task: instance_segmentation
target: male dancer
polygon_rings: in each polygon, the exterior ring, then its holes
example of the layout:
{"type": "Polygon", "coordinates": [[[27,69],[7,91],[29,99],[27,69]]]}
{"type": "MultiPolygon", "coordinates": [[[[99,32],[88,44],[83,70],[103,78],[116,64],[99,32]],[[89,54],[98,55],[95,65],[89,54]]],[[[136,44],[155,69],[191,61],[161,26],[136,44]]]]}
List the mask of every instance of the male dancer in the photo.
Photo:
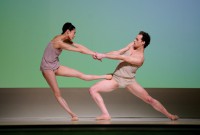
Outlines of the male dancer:
{"type": "Polygon", "coordinates": [[[125,87],[127,89],[133,94],[144,101],[145,102],[149,104],[156,110],[160,112],[172,120],[177,120],[178,118],[179,117],[168,112],[160,102],[150,96],[145,89],[138,84],[135,79],[135,75],[138,68],[142,66],[144,62],[144,49],[149,45],[150,41],[150,37],[148,33],[141,31],[136,37],[134,41],[129,44],[124,48],[120,50],[116,51],[108,52],[110,53],[102,54],[96,53],[95,57],[99,59],[106,58],[110,59],[121,60],[119,64],[116,68],[113,74],[113,78],[110,80],[103,80],[97,83],[90,88],[89,91],[92,97],[102,112],[102,115],[101,115],[95,118],[98,120],[107,120],[111,119],[111,116],[110,116],[102,98],[100,94],[98,93],[103,92],[109,92],[121,86],[121,87],[125,87]]]}

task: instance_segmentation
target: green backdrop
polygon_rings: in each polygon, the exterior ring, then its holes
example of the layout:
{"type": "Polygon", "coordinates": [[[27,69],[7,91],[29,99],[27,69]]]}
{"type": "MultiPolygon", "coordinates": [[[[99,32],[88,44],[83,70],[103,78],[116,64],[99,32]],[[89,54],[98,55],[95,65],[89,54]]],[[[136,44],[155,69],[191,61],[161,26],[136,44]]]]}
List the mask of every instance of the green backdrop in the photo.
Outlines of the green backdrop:
{"type": "MultiPolygon", "coordinates": [[[[107,52],[120,49],[132,41],[140,30],[148,31],[152,38],[151,44],[145,49],[145,63],[138,71],[136,76],[137,80],[143,87],[154,88],[200,88],[200,66],[199,55],[200,44],[199,40],[200,22],[200,0],[0,0],[0,88],[8,88],[35,87],[33,88],[49,87],[41,74],[39,68],[44,49],[49,41],[56,35],[61,33],[62,25],[66,22],[72,22],[76,27],[77,33],[74,41],[84,45],[92,50],[100,52],[107,52]]],[[[113,72],[118,62],[119,61],[106,59],[101,62],[93,60],[90,56],[68,51],[63,51],[60,60],[61,64],[71,67],[87,74],[104,74],[113,72]]],[[[87,82],[79,79],[58,77],[58,82],[60,87],[78,87],[89,87],[97,81],[87,82]]]]}

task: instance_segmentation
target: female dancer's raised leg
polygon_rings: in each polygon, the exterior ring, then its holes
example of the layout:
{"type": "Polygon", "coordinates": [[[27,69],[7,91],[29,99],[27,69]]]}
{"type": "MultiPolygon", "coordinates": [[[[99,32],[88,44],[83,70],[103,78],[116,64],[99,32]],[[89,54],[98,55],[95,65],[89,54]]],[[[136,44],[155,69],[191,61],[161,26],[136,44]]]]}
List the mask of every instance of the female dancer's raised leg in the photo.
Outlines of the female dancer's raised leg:
{"type": "Polygon", "coordinates": [[[70,77],[74,77],[87,81],[102,79],[106,79],[108,80],[112,79],[112,75],[111,74],[103,75],[88,75],[81,72],[77,70],[64,66],[60,66],[56,72],[55,71],[56,75],[61,76],[70,77]]]}

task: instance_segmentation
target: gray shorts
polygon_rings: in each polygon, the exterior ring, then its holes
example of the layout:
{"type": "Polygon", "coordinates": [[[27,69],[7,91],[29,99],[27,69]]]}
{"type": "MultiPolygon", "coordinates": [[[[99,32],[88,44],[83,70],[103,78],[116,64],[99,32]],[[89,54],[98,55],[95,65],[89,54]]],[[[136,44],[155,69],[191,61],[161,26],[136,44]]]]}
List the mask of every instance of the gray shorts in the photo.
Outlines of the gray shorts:
{"type": "Polygon", "coordinates": [[[133,77],[131,78],[118,76],[116,75],[114,73],[112,78],[117,82],[120,87],[126,87],[128,85],[133,83],[134,81],[135,83],[135,77],[133,77]]]}
{"type": "Polygon", "coordinates": [[[56,70],[60,67],[60,63],[59,62],[49,63],[45,62],[41,62],[40,69],[40,71],[49,70],[55,71],[56,70]]]}

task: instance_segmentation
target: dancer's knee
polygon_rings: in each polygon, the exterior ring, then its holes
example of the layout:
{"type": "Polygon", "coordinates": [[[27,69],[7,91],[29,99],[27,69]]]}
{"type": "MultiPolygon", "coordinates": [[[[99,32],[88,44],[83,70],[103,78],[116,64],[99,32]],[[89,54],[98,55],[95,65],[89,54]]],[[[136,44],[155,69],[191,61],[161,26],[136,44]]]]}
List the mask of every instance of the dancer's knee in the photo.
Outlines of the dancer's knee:
{"type": "Polygon", "coordinates": [[[89,90],[90,95],[95,95],[96,93],[96,88],[95,87],[91,87],[89,90]]]}
{"type": "Polygon", "coordinates": [[[61,97],[61,93],[59,92],[54,92],[54,95],[57,99],[61,97]]]}
{"type": "Polygon", "coordinates": [[[149,104],[153,104],[154,103],[154,99],[150,96],[146,96],[144,100],[145,102],[149,104]]]}

